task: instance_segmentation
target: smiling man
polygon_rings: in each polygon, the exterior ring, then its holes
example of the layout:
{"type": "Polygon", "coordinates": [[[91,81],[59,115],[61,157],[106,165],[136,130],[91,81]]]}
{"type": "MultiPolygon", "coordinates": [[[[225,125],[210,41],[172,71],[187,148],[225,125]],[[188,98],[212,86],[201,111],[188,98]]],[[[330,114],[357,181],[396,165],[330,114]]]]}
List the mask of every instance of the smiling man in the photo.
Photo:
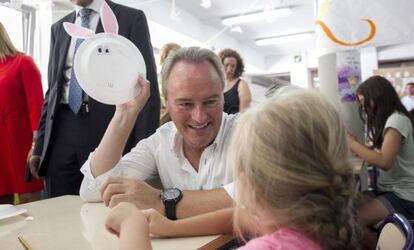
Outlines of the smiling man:
{"type": "Polygon", "coordinates": [[[111,207],[122,201],[134,202],[140,209],[154,208],[172,219],[186,217],[231,206],[232,202],[233,184],[232,168],[227,164],[227,150],[236,117],[223,113],[223,90],[225,79],[221,62],[211,50],[192,47],[180,49],[164,63],[162,71],[163,92],[166,99],[167,109],[173,121],[159,127],[155,134],[137,144],[130,152],[121,158],[122,151],[133,122],[139,113],[141,104],[145,99],[140,95],[135,101],[117,107],[115,114],[99,146],[80,170],[84,173],[84,179],[79,193],[85,201],[103,201],[111,207]],[[156,189],[143,182],[156,176],[160,177],[164,190],[156,189]]]}

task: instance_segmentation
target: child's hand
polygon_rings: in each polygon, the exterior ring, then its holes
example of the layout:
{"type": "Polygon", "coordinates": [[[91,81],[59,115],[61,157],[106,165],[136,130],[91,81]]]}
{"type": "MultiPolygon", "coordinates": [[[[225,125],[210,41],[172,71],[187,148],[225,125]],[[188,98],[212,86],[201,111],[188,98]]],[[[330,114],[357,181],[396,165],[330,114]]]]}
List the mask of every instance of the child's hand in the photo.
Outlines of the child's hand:
{"type": "Polygon", "coordinates": [[[106,220],[106,227],[108,231],[120,237],[120,234],[125,230],[132,230],[136,232],[136,233],[140,233],[148,235],[148,223],[147,219],[143,213],[132,203],[122,202],[113,208],[106,220]]]}
{"type": "Polygon", "coordinates": [[[355,143],[359,143],[357,139],[354,135],[348,133],[347,136],[347,140],[348,144],[351,148],[352,150],[352,148],[355,143]]]}
{"type": "Polygon", "coordinates": [[[358,151],[362,145],[357,139],[354,135],[350,134],[347,134],[347,142],[352,154],[357,157],[360,157],[358,151]]]}
{"type": "Polygon", "coordinates": [[[149,209],[145,210],[142,210],[142,211],[146,217],[149,224],[149,230],[151,234],[164,237],[174,236],[174,231],[173,227],[174,221],[170,220],[159,213],[157,210],[153,209],[149,209]]]}

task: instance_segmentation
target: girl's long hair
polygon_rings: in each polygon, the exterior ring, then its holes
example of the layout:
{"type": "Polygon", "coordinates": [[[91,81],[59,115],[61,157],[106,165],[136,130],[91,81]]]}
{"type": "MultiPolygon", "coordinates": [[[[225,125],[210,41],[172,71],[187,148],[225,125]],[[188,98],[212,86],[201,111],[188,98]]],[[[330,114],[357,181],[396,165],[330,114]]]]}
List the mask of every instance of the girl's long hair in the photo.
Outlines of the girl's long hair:
{"type": "Polygon", "coordinates": [[[259,204],[259,208],[263,208],[274,217],[274,221],[266,222],[272,224],[277,228],[288,228],[299,231],[315,241],[324,249],[358,249],[355,230],[356,226],[351,210],[354,191],[354,178],[352,169],[348,159],[349,153],[345,134],[346,130],[340,115],[335,106],[319,94],[310,90],[292,89],[283,95],[278,95],[250,109],[244,113],[238,122],[235,133],[232,138],[230,153],[230,161],[234,166],[239,185],[237,191],[239,201],[234,220],[237,232],[243,211],[249,211],[254,215],[258,210],[255,204],[259,204]]]}
{"type": "Polygon", "coordinates": [[[360,85],[357,89],[355,94],[363,96],[363,101],[359,107],[359,112],[361,119],[367,124],[367,133],[368,139],[372,142],[374,147],[381,148],[383,141],[383,134],[385,125],[388,118],[391,115],[396,111],[405,115],[410,119],[414,129],[414,119],[401,102],[399,97],[391,83],[383,77],[379,76],[372,76],[362,83],[360,85]]]}

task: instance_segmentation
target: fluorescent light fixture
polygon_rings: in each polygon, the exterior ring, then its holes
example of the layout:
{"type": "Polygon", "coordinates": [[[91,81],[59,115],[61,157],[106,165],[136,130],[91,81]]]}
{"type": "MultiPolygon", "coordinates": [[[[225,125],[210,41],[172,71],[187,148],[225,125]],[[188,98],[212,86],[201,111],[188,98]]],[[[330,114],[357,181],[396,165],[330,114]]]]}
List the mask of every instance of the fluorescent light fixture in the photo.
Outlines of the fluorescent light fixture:
{"type": "Polygon", "coordinates": [[[233,32],[239,33],[243,33],[242,28],[239,26],[234,26],[230,28],[230,31],[233,32]]]}
{"type": "Polygon", "coordinates": [[[204,8],[210,8],[211,6],[211,0],[202,0],[200,6],[202,6],[204,8]]]}
{"type": "Polygon", "coordinates": [[[275,9],[270,11],[262,12],[257,12],[249,14],[241,15],[222,19],[222,23],[227,26],[238,24],[253,22],[268,19],[266,20],[271,20],[272,18],[279,17],[287,16],[287,15],[291,14],[291,9],[288,7],[284,8],[275,9]]]}
{"type": "Polygon", "coordinates": [[[257,39],[256,41],[256,45],[261,46],[274,44],[278,44],[285,43],[301,41],[309,39],[313,37],[313,33],[311,32],[308,32],[304,33],[300,33],[285,35],[278,36],[267,38],[261,39],[257,39]]]}

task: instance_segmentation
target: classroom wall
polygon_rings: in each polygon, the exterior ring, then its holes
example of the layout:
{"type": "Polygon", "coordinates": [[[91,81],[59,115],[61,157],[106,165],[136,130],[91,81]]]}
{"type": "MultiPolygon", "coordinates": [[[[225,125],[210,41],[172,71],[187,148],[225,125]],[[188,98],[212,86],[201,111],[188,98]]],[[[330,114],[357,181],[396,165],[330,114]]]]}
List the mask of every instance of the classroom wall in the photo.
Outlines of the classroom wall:
{"type": "MultiPolygon", "coordinates": [[[[310,79],[308,76],[309,69],[314,69],[318,67],[318,53],[315,51],[298,54],[274,56],[266,57],[265,60],[267,68],[265,70],[266,74],[279,73],[290,73],[292,82],[302,86],[310,86],[310,79]],[[299,55],[306,60],[299,64],[294,62],[294,58],[299,55]],[[302,84],[298,84],[301,80],[302,84]]],[[[360,50],[361,58],[361,78],[364,80],[373,75],[374,70],[378,70],[378,61],[390,61],[414,59],[414,43],[409,43],[397,45],[385,46],[376,48],[374,47],[364,48],[360,50]]]]}

